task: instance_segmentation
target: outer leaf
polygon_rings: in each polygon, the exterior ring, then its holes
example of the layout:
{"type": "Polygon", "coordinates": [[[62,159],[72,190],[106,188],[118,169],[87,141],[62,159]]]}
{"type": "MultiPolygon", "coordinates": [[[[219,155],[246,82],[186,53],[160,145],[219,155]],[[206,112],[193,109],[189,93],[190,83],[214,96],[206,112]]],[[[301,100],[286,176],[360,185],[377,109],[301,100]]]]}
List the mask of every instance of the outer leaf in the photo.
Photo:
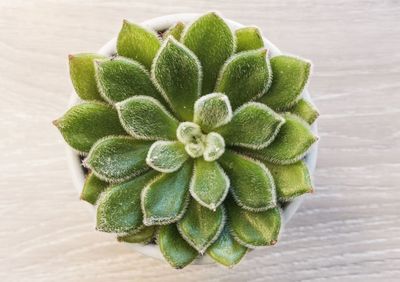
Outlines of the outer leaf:
{"type": "Polygon", "coordinates": [[[229,190],[230,183],[229,179],[223,170],[217,162],[207,162],[201,158],[195,160],[194,172],[191,181],[190,188],[190,192],[193,198],[194,198],[202,205],[212,210],[214,210],[222,203],[226,196],[229,190]]]}
{"type": "Polygon", "coordinates": [[[284,202],[289,201],[303,194],[313,192],[312,184],[310,176],[308,169],[306,165],[303,161],[300,161],[290,165],[279,165],[266,162],[264,163],[268,168],[273,176],[279,201],[283,201],[284,202]]]}
{"type": "Polygon", "coordinates": [[[225,151],[225,143],[223,137],[219,134],[215,132],[212,132],[206,135],[205,142],[206,144],[203,155],[205,161],[211,162],[216,160],[222,156],[225,151]]]}
{"type": "Polygon", "coordinates": [[[217,84],[215,88],[217,92],[222,92],[228,96],[233,109],[235,109],[247,102],[262,96],[266,92],[270,85],[272,79],[269,61],[266,56],[267,52],[264,48],[259,50],[255,50],[242,52],[231,57],[225,64],[220,72],[217,84]]]}
{"type": "Polygon", "coordinates": [[[277,242],[281,224],[281,217],[279,209],[275,208],[260,212],[253,212],[245,210],[234,204],[234,201],[231,200],[226,206],[228,210],[228,215],[230,219],[230,223],[231,233],[234,237],[236,241],[240,243],[240,244],[249,248],[255,248],[263,246],[273,245],[277,242]]]}
{"type": "Polygon", "coordinates": [[[192,120],[193,116],[193,105],[200,94],[201,80],[201,66],[195,55],[186,47],[171,37],[169,37],[159,51],[153,63],[151,73],[153,78],[157,83],[161,92],[172,108],[180,120],[192,120]]]}
{"type": "Polygon", "coordinates": [[[312,144],[316,142],[318,139],[311,131],[308,124],[307,124],[297,116],[290,114],[285,114],[284,117],[287,120],[280,130],[273,142],[267,147],[260,150],[246,150],[246,153],[256,158],[279,164],[292,164],[302,159],[306,155],[312,144]]]}
{"type": "Polygon", "coordinates": [[[216,241],[224,226],[226,217],[225,212],[222,206],[220,206],[214,211],[204,207],[194,200],[192,200],[184,216],[177,224],[178,229],[183,238],[193,247],[199,252],[203,254],[212,243],[216,241]]]}
{"type": "Polygon", "coordinates": [[[300,99],[295,105],[288,110],[290,112],[298,116],[304,120],[310,125],[318,118],[319,114],[317,110],[313,104],[308,101],[304,99],[300,99]]]}
{"type": "Polygon", "coordinates": [[[188,158],[188,156],[186,153],[184,145],[182,143],[175,141],[157,141],[153,143],[147,155],[146,162],[149,166],[158,171],[168,173],[173,172],[179,169],[182,165],[188,158]]]}
{"type": "Polygon", "coordinates": [[[273,74],[273,80],[271,86],[266,94],[260,98],[260,101],[266,104],[273,109],[277,111],[286,110],[295,104],[298,100],[309,78],[311,67],[311,63],[307,61],[294,57],[283,55],[274,57],[270,60],[273,74]]]}
{"type": "Polygon", "coordinates": [[[127,232],[133,232],[142,228],[143,228],[142,218],[143,218],[142,212],[140,208],[140,194],[144,186],[153,178],[158,174],[154,171],[150,171],[132,180],[111,187],[105,192],[103,197],[99,200],[97,211],[97,224],[96,228],[101,231],[108,232],[114,232],[118,233],[127,232]]]}
{"type": "Polygon", "coordinates": [[[179,41],[181,38],[182,33],[185,27],[185,25],[181,22],[177,22],[177,23],[169,28],[163,35],[163,39],[167,39],[169,36],[173,36],[175,39],[179,41]]]}
{"type": "Polygon", "coordinates": [[[238,205],[245,209],[253,211],[262,211],[276,207],[276,199],[274,181],[269,171],[264,164],[228,150],[227,150],[223,156],[219,160],[220,163],[229,177],[231,184],[231,191],[234,198],[238,205]]]}
{"type": "Polygon", "coordinates": [[[231,30],[221,17],[220,17],[215,13],[208,13],[198,19],[188,27],[182,36],[181,42],[193,51],[200,61],[203,69],[203,74],[202,93],[207,94],[213,92],[220,68],[224,63],[234,52],[235,46],[234,37],[231,30]]]}
{"type": "Polygon", "coordinates": [[[164,257],[170,265],[174,267],[179,269],[183,268],[192,262],[198,255],[197,251],[190,246],[180,235],[174,223],[169,225],[161,226],[158,234],[158,238],[157,242],[164,257]]]}
{"type": "Polygon", "coordinates": [[[134,243],[141,243],[146,244],[150,242],[153,239],[156,228],[155,226],[143,226],[143,227],[139,229],[139,230],[132,233],[129,233],[125,235],[121,235],[117,237],[117,240],[121,242],[134,243]]]}
{"type": "Polygon", "coordinates": [[[279,115],[265,105],[260,103],[250,102],[243,105],[234,112],[231,122],[216,130],[224,137],[226,144],[232,145],[255,149],[259,149],[267,146],[274,140],[285,120],[279,115]]]}
{"type": "Polygon", "coordinates": [[[162,98],[158,91],[151,80],[148,72],[142,65],[135,61],[121,57],[100,61],[96,61],[96,77],[99,88],[103,97],[112,104],[119,102],[136,95],[150,96],[159,100],[162,101],[162,98]]]}
{"type": "Polygon", "coordinates": [[[159,48],[160,48],[161,42],[156,33],[146,29],[138,25],[129,22],[124,20],[122,28],[118,36],[117,43],[117,53],[122,56],[130,58],[144,65],[148,69],[150,69],[153,60],[159,48]]]}
{"type": "Polygon", "coordinates": [[[192,171],[192,166],[191,162],[186,162],[178,171],[167,174],[163,174],[147,186],[142,193],[142,200],[141,202],[144,215],[143,223],[148,226],[152,225],[169,224],[177,221],[182,217],[188,204],[190,179],[192,171]]]}
{"type": "Polygon", "coordinates": [[[121,123],[127,132],[137,139],[150,140],[157,140],[161,139],[174,140],[176,135],[176,130],[178,126],[178,122],[156,99],[146,96],[134,96],[122,102],[117,103],[116,105],[121,123]]]}
{"type": "Polygon", "coordinates": [[[217,240],[208,248],[207,253],[210,257],[216,261],[216,262],[228,267],[231,267],[240,262],[240,261],[246,254],[248,249],[244,246],[235,241],[230,233],[227,223],[224,229],[217,240]]]}
{"type": "Polygon", "coordinates": [[[226,95],[219,93],[214,93],[203,96],[196,101],[194,108],[194,122],[200,125],[204,132],[209,132],[215,128],[223,125],[227,123],[231,120],[232,116],[232,111],[230,103],[228,98],[226,95]]]}
{"type": "Polygon", "coordinates": [[[87,102],[74,106],[66,112],[64,116],[52,123],[59,129],[65,140],[72,148],[82,153],[88,153],[94,143],[103,137],[110,135],[122,135],[126,134],[119,121],[117,112],[112,108],[105,104],[94,102],[87,102]]]}
{"type": "Polygon", "coordinates": [[[93,205],[96,203],[101,193],[107,188],[109,184],[107,182],[103,181],[98,178],[92,173],[90,173],[86,178],[82,192],[80,198],[85,201],[93,205]]]}
{"type": "Polygon", "coordinates": [[[260,30],[256,27],[246,27],[238,29],[235,32],[237,45],[236,50],[236,52],[240,52],[245,51],[259,49],[264,47],[264,44],[262,36],[260,30]]]}
{"type": "Polygon", "coordinates": [[[84,165],[92,170],[95,175],[101,179],[110,182],[120,182],[131,178],[149,169],[145,160],[148,151],[152,143],[145,141],[141,141],[128,137],[109,136],[98,141],[93,147],[89,153],[88,157],[84,161],[84,165]]]}
{"type": "Polygon", "coordinates": [[[86,100],[94,100],[103,101],[96,84],[94,64],[94,60],[101,59],[105,59],[106,57],[97,54],[85,53],[81,53],[83,54],[70,55],[69,59],[70,77],[76,92],[81,99],[86,100]]]}

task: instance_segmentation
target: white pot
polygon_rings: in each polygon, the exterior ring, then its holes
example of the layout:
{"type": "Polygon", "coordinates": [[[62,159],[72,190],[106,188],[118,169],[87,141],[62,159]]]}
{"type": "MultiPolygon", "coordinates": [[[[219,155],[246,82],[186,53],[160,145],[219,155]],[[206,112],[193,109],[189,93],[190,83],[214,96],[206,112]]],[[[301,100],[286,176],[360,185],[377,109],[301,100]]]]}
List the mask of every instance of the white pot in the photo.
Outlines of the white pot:
{"type": "MultiPolygon", "coordinates": [[[[173,14],[152,19],[141,23],[141,25],[154,30],[165,30],[178,21],[185,23],[189,23],[198,18],[201,14],[173,14]]],[[[77,191],[80,193],[84,184],[85,179],[85,175],[82,169],[81,162],[78,154],[69,147],[67,147],[68,161],[72,176],[74,185],[77,191]]],[[[126,244],[135,251],[139,252],[147,256],[153,257],[162,260],[164,259],[157,245],[131,244],[126,244]]],[[[283,208],[283,226],[289,221],[300,205],[304,198],[300,196],[283,208]]],[[[317,157],[317,145],[314,145],[306,156],[305,160],[311,175],[312,175],[315,169],[317,157]]],[[[104,45],[97,53],[108,56],[116,53],[116,37],[104,45]]],[[[266,47],[269,51],[269,55],[273,56],[281,54],[281,51],[267,39],[263,38],[266,47]]],[[[192,263],[197,264],[207,264],[212,263],[212,260],[206,255],[199,258],[192,263]]],[[[234,21],[224,19],[233,31],[244,26],[234,21]]],[[[80,100],[75,92],[71,96],[69,106],[76,104],[80,100]]],[[[306,100],[311,101],[311,98],[306,88],[303,92],[303,96],[306,100]]],[[[317,126],[315,122],[311,128],[314,134],[317,134],[317,126]]]]}

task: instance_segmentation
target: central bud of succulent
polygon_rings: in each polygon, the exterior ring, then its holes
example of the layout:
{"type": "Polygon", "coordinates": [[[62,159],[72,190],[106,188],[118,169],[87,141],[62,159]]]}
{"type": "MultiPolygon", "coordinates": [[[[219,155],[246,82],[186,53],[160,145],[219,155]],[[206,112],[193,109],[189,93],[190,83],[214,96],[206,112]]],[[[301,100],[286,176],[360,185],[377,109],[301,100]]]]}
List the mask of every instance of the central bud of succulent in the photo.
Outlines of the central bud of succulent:
{"type": "Polygon", "coordinates": [[[191,122],[181,122],[178,127],[176,134],[179,141],[185,145],[185,149],[188,155],[193,158],[197,158],[203,156],[204,160],[209,161],[214,161],[218,159],[224,152],[225,148],[225,143],[223,137],[219,134],[215,132],[210,132],[207,134],[204,133],[198,124],[191,122]]]}

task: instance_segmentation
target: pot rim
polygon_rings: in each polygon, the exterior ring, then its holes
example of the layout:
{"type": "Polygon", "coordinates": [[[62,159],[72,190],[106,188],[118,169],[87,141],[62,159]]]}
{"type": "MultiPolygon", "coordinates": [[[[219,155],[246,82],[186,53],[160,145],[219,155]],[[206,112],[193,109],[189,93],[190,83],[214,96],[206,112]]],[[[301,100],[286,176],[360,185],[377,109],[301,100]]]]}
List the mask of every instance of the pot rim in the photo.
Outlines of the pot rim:
{"type": "MultiPolygon", "coordinates": [[[[180,21],[186,24],[193,21],[203,14],[195,13],[181,13],[179,14],[172,14],[154,18],[143,22],[140,25],[153,30],[165,30],[175,23],[180,21]]],[[[85,176],[78,153],[72,149],[66,143],[68,161],[68,165],[71,172],[73,183],[76,190],[80,193],[84,184],[85,176]]],[[[128,244],[134,250],[144,255],[159,259],[160,260],[165,260],[160,251],[157,245],[133,243],[128,244]]],[[[302,203],[304,196],[300,196],[291,202],[282,209],[283,222],[280,235],[284,232],[283,227],[286,225],[302,203]]],[[[316,142],[310,149],[305,157],[305,161],[312,177],[316,166],[318,144],[316,142]]],[[[108,56],[116,53],[116,45],[117,37],[114,37],[99,49],[97,53],[108,56]]],[[[267,38],[263,37],[264,44],[270,56],[275,56],[281,54],[281,51],[272,43],[267,38]]],[[[196,259],[192,264],[210,264],[214,263],[207,254],[196,259]]],[[[226,22],[233,31],[245,26],[234,21],[224,18],[226,22]]],[[[75,105],[80,101],[75,91],[73,91],[70,97],[68,107],[75,105]]],[[[312,103],[311,98],[306,86],[301,96],[306,100],[312,103]]],[[[318,129],[316,121],[311,126],[312,133],[317,134],[318,129]]],[[[90,207],[92,214],[94,210],[91,205],[90,207]]]]}

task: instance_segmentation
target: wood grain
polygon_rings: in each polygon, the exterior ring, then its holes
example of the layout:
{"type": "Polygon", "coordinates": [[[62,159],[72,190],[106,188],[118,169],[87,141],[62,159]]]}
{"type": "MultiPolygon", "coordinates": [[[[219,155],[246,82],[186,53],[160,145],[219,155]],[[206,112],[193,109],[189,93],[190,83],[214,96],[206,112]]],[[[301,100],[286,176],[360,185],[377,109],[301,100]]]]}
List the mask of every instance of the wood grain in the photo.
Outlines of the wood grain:
{"type": "Polygon", "coordinates": [[[398,281],[400,273],[400,63],[400,2],[395,0],[313,1],[252,0],[238,1],[153,0],[149,1],[72,0],[2,0],[0,4],[0,188],[0,281],[398,281]],[[310,91],[322,114],[319,120],[320,140],[319,160],[315,178],[317,193],[308,198],[287,228],[277,247],[255,252],[234,269],[225,269],[218,266],[192,266],[180,271],[173,270],[165,263],[134,253],[108,235],[94,232],[92,217],[74,190],[66,163],[63,140],[49,122],[64,112],[72,88],[68,79],[66,58],[68,53],[96,50],[117,33],[124,18],[137,22],[165,14],[187,12],[202,12],[217,9],[227,17],[242,23],[260,26],[268,38],[284,51],[300,55],[313,60],[315,65],[310,91]]]}

